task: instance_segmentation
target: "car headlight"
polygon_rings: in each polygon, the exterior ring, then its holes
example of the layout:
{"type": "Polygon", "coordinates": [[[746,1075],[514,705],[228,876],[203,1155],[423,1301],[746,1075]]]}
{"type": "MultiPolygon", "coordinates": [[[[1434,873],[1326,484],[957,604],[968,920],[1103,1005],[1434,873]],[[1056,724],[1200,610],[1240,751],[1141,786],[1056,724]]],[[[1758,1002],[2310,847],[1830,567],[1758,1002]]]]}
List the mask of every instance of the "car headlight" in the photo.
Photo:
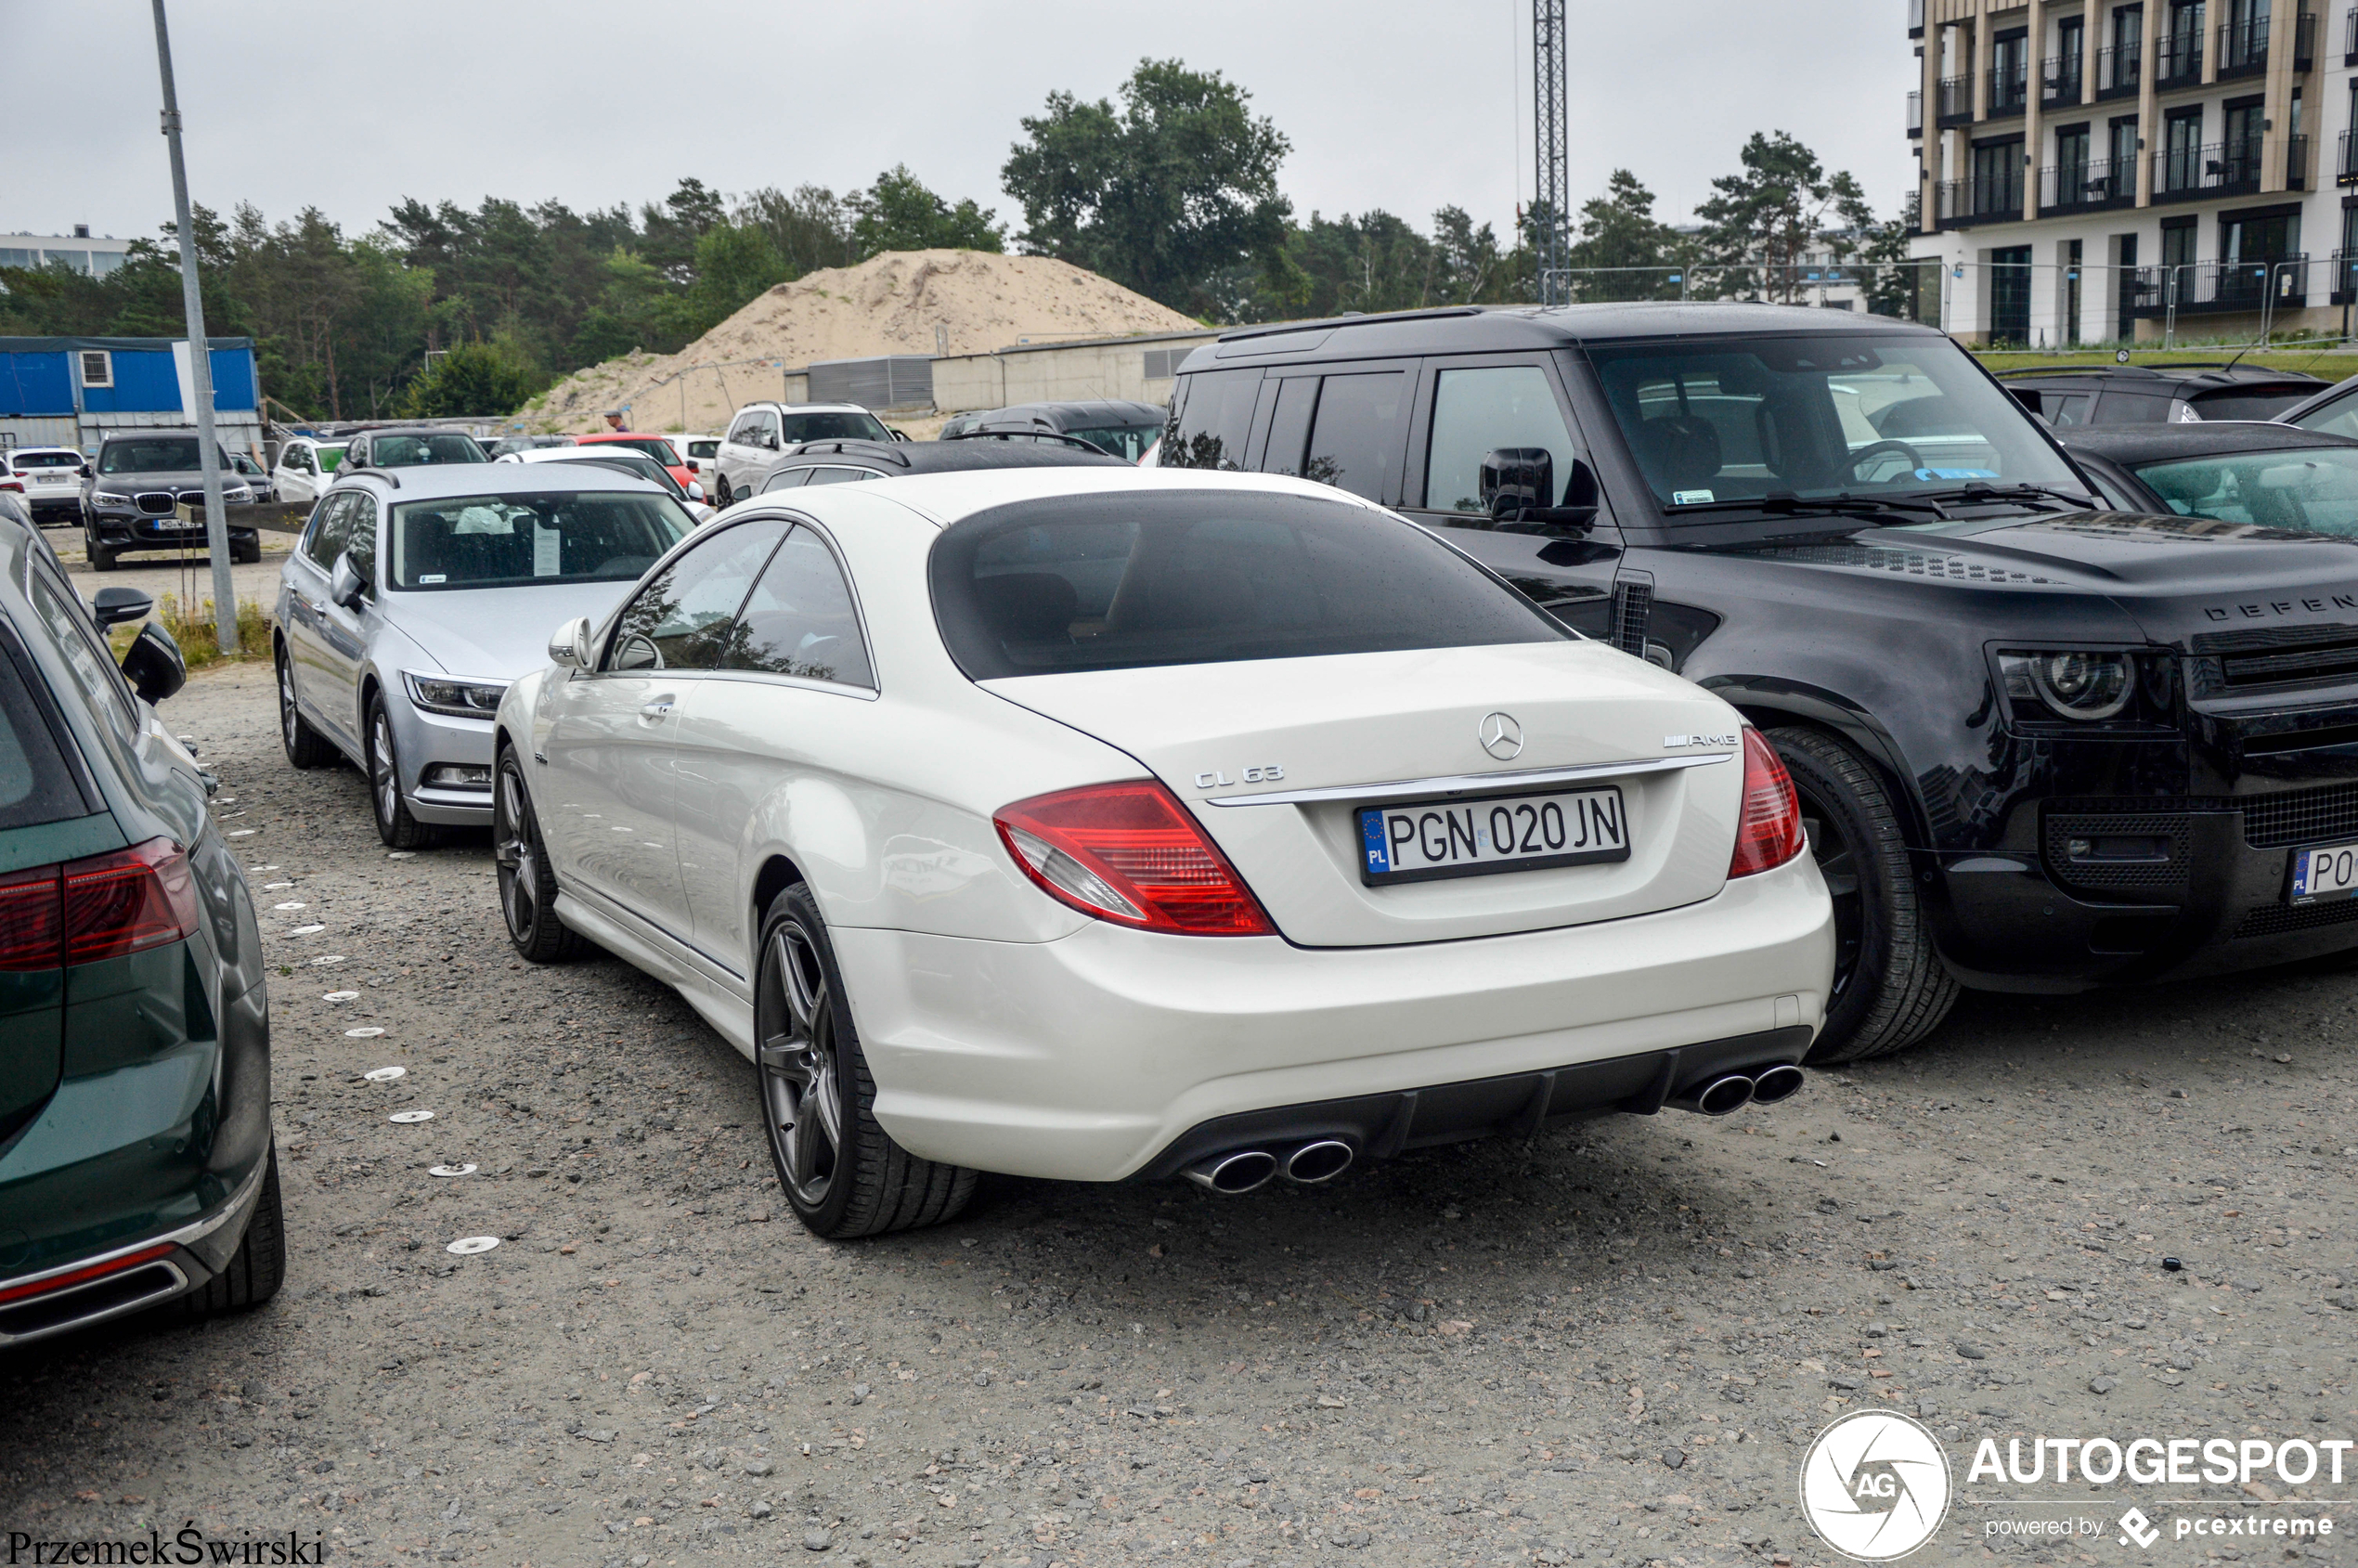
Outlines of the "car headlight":
{"type": "Polygon", "coordinates": [[[223,493],[224,502],[250,502],[253,499],[253,490],[248,486],[240,485],[234,486],[225,486],[223,493]]]}
{"type": "Polygon", "coordinates": [[[2112,649],[2002,650],[1997,656],[2005,694],[2015,720],[2035,724],[2167,725],[2170,721],[2172,665],[2167,654],[2146,650],[2112,649]]]}
{"type": "Polygon", "coordinates": [[[96,509],[103,511],[129,511],[135,509],[135,501],[129,494],[101,490],[95,490],[92,497],[92,504],[96,509]]]}
{"type": "Polygon", "coordinates": [[[404,672],[404,679],[412,702],[419,709],[443,715],[487,719],[495,714],[509,683],[404,672]]]}

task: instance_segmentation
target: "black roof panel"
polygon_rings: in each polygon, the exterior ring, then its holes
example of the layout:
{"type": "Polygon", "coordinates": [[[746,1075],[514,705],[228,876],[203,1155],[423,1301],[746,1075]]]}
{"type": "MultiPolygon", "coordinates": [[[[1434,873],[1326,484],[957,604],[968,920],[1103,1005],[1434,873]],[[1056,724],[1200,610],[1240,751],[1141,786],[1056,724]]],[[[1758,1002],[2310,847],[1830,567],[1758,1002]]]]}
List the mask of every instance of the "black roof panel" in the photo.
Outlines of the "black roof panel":
{"type": "Polygon", "coordinates": [[[2067,450],[2088,452],[2125,465],[2258,451],[2358,447],[2358,440],[2270,421],[2221,421],[2102,427],[2062,426],[2052,432],[2067,450]]]}

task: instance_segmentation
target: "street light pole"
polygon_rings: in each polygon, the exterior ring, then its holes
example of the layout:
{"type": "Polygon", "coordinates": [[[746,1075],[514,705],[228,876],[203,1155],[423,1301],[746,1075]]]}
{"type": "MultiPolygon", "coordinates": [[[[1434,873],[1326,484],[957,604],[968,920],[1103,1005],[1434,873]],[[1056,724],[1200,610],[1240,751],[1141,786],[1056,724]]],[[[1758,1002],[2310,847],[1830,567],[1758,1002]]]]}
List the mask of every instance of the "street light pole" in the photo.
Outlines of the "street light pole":
{"type": "Polygon", "coordinates": [[[185,314],[206,513],[206,535],[213,583],[218,648],[225,656],[239,653],[238,620],[224,499],[219,447],[215,433],[213,382],[198,269],[198,259],[183,154],[181,130],[163,0],[152,0],[162,101],[162,128],[169,148],[182,270],[185,314]]]}

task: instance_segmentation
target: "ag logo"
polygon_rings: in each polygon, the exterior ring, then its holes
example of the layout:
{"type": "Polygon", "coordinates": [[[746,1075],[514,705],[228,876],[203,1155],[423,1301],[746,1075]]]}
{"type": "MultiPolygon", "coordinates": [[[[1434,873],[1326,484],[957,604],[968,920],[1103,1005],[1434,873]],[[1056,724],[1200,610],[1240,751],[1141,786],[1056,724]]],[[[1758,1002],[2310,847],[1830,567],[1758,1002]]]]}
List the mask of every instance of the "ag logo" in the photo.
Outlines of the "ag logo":
{"type": "Polygon", "coordinates": [[[1902,1557],[1928,1541],[1941,1524],[1950,1500],[1950,1471],[1937,1438],[1917,1421],[1891,1411],[1869,1410],[1844,1417],[1820,1432],[1804,1459],[1800,1488],[1802,1507],[1813,1528],[1836,1552],[1860,1562],[1885,1562],[1902,1557]]]}

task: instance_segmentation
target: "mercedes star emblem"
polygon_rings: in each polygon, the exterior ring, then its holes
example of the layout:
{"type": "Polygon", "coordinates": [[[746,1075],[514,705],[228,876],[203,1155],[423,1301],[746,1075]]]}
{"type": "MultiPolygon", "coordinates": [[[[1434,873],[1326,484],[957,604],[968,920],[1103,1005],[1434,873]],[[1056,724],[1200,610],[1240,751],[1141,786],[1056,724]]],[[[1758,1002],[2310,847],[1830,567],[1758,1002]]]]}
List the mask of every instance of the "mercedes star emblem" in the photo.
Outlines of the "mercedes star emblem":
{"type": "Polygon", "coordinates": [[[1482,720],[1478,730],[1478,740],[1483,750],[1497,760],[1511,760],[1519,755],[1523,745],[1522,729],[1514,718],[1503,712],[1492,712],[1482,720]]]}

